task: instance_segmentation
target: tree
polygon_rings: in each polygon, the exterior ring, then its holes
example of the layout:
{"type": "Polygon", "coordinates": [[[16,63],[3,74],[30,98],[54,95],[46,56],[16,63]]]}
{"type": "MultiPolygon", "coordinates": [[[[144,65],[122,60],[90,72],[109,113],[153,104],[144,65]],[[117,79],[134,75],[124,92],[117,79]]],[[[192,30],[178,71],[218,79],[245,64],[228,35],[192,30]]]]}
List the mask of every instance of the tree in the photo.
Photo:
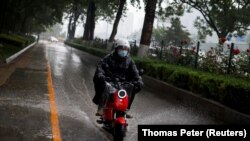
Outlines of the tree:
{"type": "Polygon", "coordinates": [[[117,32],[118,25],[120,20],[121,19],[124,7],[125,3],[126,5],[126,0],[120,0],[119,3],[119,5],[115,20],[113,26],[111,34],[109,40],[109,42],[113,42],[114,39],[117,32]]]}
{"type": "Polygon", "coordinates": [[[170,43],[168,44],[180,45],[182,40],[190,41],[189,35],[191,34],[187,31],[183,30],[184,27],[185,29],[185,27],[181,25],[180,19],[177,16],[176,18],[172,18],[171,21],[171,27],[167,28],[166,33],[166,37],[164,38],[166,38],[165,42],[170,43]]]}
{"type": "Polygon", "coordinates": [[[61,22],[62,18],[63,12],[65,9],[65,7],[68,2],[68,0],[55,0],[57,1],[45,0],[42,1],[38,0],[27,0],[23,1],[19,0],[11,0],[7,1],[0,1],[1,8],[0,11],[1,12],[0,17],[1,20],[0,25],[0,32],[11,32],[32,33],[37,33],[43,31],[45,31],[46,28],[51,26],[58,22],[61,22]]]}
{"type": "Polygon", "coordinates": [[[170,3],[169,4],[169,1],[158,0],[160,1],[154,0],[145,0],[146,5],[145,14],[144,23],[141,36],[140,46],[137,55],[142,57],[147,55],[148,50],[151,40],[151,38],[153,27],[155,15],[159,16],[163,19],[167,18],[171,16],[179,16],[183,14],[183,10],[184,11],[182,6],[178,4],[170,3]],[[161,2],[165,2],[167,6],[166,8],[163,8],[161,4],[163,3],[161,2]],[[157,5],[158,3],[158,7],[157,5]]]}
{"type": "Polygon", "coordinates": [[[152,36],[155,40],[156,42],[161,43],[161,41],[166,39],[166,33],[167,35],[166,30],[166,28],[164,27],[156,27],[158,28],[154,28],[153,31],[152,36]]]}
{"type": "Polygon", "coordinates": [[[83,40],[93,40],[94,36],[95,22],[95,17],[96,5],[94,0],[89,0],[87,12],[87,16],[84,29],[83,40]]]}
{"type": "Polygon", "coordinates": [[[89,0],[89,5],[88,5],[86,21],[84,27],[84,31],[83,40],[89,40],[87,41],[93,40],[94,35],[95,23],[97,20],[102,18],[104,20],[110,21],[114,16],[114,11],[117,7],[114,3],[117,1],[115,0],[98,1],[96,0],[89,0]]]}
{"type": "Polygon", "coordinates": [[[197,17],[194,23],[194,25],[197,29],[198,30],[197,32],[198,40],[199,40],[204,43],[207,36],[208,35],[212,36],[212,30],[209,28],[207,28],[207,24],[206,24],[205,20],[199,17],[197,17]]]}
{"type": "Polygon", "coordinates": [[[156,8],[157,2],[157,0],[147,0],[146,5],[145,14],[144,23],[143,25],[141,37],[140,44],[139,48],[138,53],[137,55],[142,57],[147,55],[147,52],[151,41],[151,37],[153,28],[154,21],[156,8]]]}
{"type": "Polygon", "coordinates": [[[86,7],[85,6],[87,2],[86,0],[73,0],[71,4],[67,7],[68,11],[67,11],[69,20],[68,29],[68,34],[67,38],[69,39],[73,39],[75,35],[76,25],[77,27],[77,22],[80,16],[84,17],[86,7]]]}
{"type": "Polygon", "coordinates": [[[169,27],[162,27],[155,29],[154,28],[153,35],[154,39],[159,43],[161,43],[163,39],[164,41],[164,42],[169,44],[180,45],[181,41],[186,40],[186,41],[190,41],[190,37],[189,39],[190,34],[189,32],[183,29],[184,28],[186,28],[182,25],[181,24],[180,20],[177,16],[176,18],[171,18],[171,26],[169,27]]]}
{"type": "MultiPolygon", "coordinates": [[[[199,11],[202,15],[207,25],[207,27],[209,27],[214,31],[215,31],[218,37],[218,38],[222,38],[226,37],[228,33],[233,33],[231,32],[237,31],[240,33],[245,33],[245,31],[249,30],[250,22],[250,1],[248,0],[196,0],[175,0],[175,3],[179,3],[180,5],[185,4],[191,7],[188,9],[193,8],[199,11]]],[[[204,21],[200,21],[201,24],[204,24],[204,21]]]]}
{"type": "MultiPolygon", "coordinates": [[[[116,34],[117,34],[117,30],[119,23],[120,20],[126,8],[126,1],[128,0],[119,0],[119,4],[115,19],[115,21],[114,21],[112,30],[111,34],[109,38],[109,42],[113,42],[116,34]]],[[[135,6],[136,2],[139,6],[140,1],[138,0],[130,0],[132,5],[135,6]]],[[[137,6],[137,7],[141,8],[138,6],[137,6]]]]}

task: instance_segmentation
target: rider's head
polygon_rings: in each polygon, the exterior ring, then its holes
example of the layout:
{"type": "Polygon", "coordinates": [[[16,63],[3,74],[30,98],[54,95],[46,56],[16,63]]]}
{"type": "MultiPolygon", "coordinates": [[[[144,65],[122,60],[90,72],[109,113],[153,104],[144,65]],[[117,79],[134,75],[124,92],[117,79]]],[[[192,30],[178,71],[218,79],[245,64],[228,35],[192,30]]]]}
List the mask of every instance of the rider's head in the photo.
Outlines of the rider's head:
{"type": "Polygon", "coordinates": [[[128,41],[129,40],[123,39],[117,39],[115,42],[115,51],[121,58],[125,58],[129,55],[130,49],[130,45],[128,41]]]}

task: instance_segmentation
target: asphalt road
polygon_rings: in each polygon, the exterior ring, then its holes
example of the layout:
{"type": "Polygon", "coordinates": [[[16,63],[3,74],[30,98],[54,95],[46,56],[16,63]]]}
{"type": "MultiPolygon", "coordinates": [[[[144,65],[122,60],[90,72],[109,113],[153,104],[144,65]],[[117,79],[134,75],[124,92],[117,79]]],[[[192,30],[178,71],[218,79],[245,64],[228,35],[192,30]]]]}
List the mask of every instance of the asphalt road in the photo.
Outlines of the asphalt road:
{"type": "MultiPolygon", "coordinates": [[[[92,103],[92,99],[94,95],[94,89],[92,81],[96,65],[100,58],[96,57],[84,52],[72,48],[61,43],[54,43],[43,42],[30,49],[16,60],[9,65],[1,66],[2,72],[11,74],[2,86],[0,86],[0,141],[50,141],[57,132],[57,138],[65,141],[112,141],[111,135],[102,129],[101,125],[96,123],[97,118],[95,114],[97,106],[92,103]]],[[[223,123],[205,113],[199,112],[192,107],[187,107],[176,101],[165,97],[156,90],[152,92],[144,88],[141,92],[136,95],[131,111],[134,118],[128,120],[129,125],[127,135],[125,141],[137,141],[137,130],[138,124],[175,124],[182,125],[187,124],[191,125],[206,124],[218,124],[223,123]]]]}

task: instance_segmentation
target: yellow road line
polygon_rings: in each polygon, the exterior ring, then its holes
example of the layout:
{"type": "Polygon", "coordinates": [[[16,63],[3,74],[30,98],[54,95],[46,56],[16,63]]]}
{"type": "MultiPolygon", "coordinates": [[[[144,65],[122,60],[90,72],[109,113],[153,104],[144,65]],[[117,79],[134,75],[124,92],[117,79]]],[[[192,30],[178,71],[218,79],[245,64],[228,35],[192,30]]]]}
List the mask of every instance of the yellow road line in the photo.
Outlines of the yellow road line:
{"type": "Polygon", "coordinates": [[[49,98],[50,102],[51,118],[51,122],[53,137],[53,141],[61,141],[60,131],[59,124],[57,108],[55,98],[54,90],[52,82],[51,71],[49,63],[47,63],[48,75],[48,82],[49,98]]]}

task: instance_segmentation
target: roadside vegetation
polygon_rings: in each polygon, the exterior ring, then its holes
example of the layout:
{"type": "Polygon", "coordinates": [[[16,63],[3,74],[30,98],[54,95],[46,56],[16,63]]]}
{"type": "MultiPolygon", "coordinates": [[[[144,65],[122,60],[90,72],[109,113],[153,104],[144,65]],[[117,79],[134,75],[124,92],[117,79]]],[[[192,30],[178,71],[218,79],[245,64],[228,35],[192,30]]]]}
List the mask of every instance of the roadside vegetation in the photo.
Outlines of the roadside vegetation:
{"type": "MultiPolygon", "coordinates": [[[[143,58],[135,56],[132,56],[139,68],[143,68],[145,70],[145,74],[152,77],[170,84],[179,88],[187,90],[193,92],[193,93],[217,102],[243,113],[250,114],[250,79],[246,78],[237,77],[233,75],[224,75],[208,72],[200,71],[190,67],[171,64],[169,64],[165,61],[158,59],[147,58],[143,58]]],[[[68,45],[78,49],[89,53],[99,57],[102,57],[111,52],[100,46],[96,47],[90,47],[90,45],[81,43],[79,40],[75,39],[64,42],[68,45]]],[[[95,45],[95,43],[92,44],[95,45]]]]}
{"type": "Polygon", "coordinates": [[[35,37],[31,36],[22,35],[14,34],[2,34],[4,33],[0,34],[0,62],[4,63],[5,59],[18,52],[30,44],[35,41],[35,37]]]}
{"type": "Polygon", "coordinates": [[[26,46],[30,38],[22,35],[37,35],[37,37],[58,23],[62,23],[63,19],[68,21],[66,44],[85,51],[100,57],[106,55],[112,47],[112,43],[115,41],[119,23],[122,18],[128,16],[128,4],[137,9],[145,9],[144,23],[139,32],[129,40],[136,40],[138,44],[136,48],[132,48],[132,54],[134,59],[138,65],[146,70],[146,74],[176,86],[193,92],[207,98],[212,99],[225,105],[244,113],[250,114],[250,82],[249,78],[250,62],[250,48],[245,52],[243,56],[239,56],[239,51],[234,50],[233,44],[229,44],[230,51],[229,55],[225,55],[221,50],[225,42],[231,43],[238,37],[244,37],[250,29],[250,3],[246,0],[222,0],[218,1],[212,0],[203,1],[197,0],[188,1],[184,0],[147,0],[143,1],[137,0],[107,0],[103,1],[89,0],[59,0],[55,1],[43,0],[45,1],[38,0],[26,1],[11,0],[7,1],[0,1],[0,53],[0,59],[3,59],[26,46]],[[198,47],[188,51],[190,53],[184,55],[185,49],[180,46],[189,43],[193,43],[206,42],[206,37],[214,33],[217,37],[218,46],[212,46],[217,51],[211,50],[210,55],[204,58],[198,58],[198,47]],[[105,45],[96,42],[95,29],[97,21],[106,21],[113,24],[112,31],[108,39],[105,39],[105,45]],[[192,12],[194,9],[202,15],[195,18],[194,26],[197,30],[196,34],[192,35],[185,28],[180,18],[183,14],[192,12]],[[83,23],[84,29],[82,33],[82,37],[75,39],[76,30],[79,23],[83,23]],[[168,47],[165,51],[159,46],[164,39],[168,47]],[[157,51],[149,53],[152,49],[152,40],[154,40],[156,45],[153,49],[157,51]],[[157,26],[153,25],[155,19],[157,19],[157,26]],[[19,34],[8,34],[11,33],[21,33],[21,37],[19,34]],[[196,58],[194,54],[196,48],[196,58]],[[198,67],[202,69],[195,69],[198,67]],[[190,66],[195,65],[195,67],[190,66]]]}

